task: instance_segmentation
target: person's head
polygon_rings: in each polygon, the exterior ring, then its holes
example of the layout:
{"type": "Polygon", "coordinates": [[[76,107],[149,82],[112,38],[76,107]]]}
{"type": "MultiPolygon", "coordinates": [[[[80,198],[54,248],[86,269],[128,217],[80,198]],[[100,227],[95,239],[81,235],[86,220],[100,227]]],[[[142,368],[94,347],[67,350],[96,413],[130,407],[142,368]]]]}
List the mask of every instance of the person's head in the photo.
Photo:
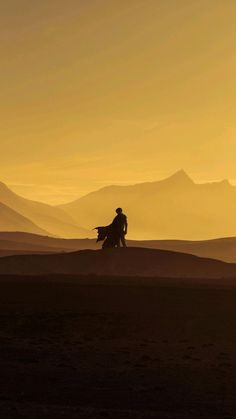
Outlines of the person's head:
{"type": "Polygon", "coordinates": [[[122,212],[122,208],[117,208],[116,211],[117,214],[121,214],[122,212]]]}

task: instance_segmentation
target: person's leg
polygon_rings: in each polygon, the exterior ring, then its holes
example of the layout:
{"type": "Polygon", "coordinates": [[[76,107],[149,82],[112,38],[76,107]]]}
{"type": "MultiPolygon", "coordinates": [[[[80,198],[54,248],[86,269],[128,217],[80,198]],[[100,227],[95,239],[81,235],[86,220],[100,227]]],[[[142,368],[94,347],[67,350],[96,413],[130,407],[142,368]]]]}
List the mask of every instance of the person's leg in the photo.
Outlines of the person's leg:
{"type": "Polygon", "coordinates": [[[127,247],[126,243],[125,236],[123,233],[121,236],[121,242],[123,247],[127,247]]]}
{"type": "Polygon", "coordinates": [[[115,243],[115,247],[120,247],[120,235],[117,231],[114,237],[115,243]]]}

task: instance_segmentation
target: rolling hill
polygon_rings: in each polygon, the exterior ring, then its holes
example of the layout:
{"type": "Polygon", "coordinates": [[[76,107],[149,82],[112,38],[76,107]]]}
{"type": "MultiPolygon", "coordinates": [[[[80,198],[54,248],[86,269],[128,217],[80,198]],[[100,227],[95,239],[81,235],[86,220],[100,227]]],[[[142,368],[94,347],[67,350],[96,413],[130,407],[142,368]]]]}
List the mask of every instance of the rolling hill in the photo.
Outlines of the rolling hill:
{"type": "MultiPolygon", "coordinates": [[[[34,224],[38,226],[38,231],[36,231],[36,227],[31,229],[29,227],[25,230],[22,223],[22,231],[43,234],[43,231],[47,232],[46,234],[57,236],[70,238],[71,237],[86,237],[91,236],[91,232],[79,226],[70,215],[66,214],[62,209],[34,201],[28,200],[19,196],[10,190],[5,184],[0,182],[0,203],[4,204],[24,217],[29,219],[34,224]]],[[[11,226],[10,219],[7,225],[3,224],[4,225],[0,228],[5,231],[7,230],[11,231],[14,230],[14,222],[11,226]]]]}
{"type": "Polygon", "coordinates": [[[67,239],[45,236],[22,232],[18,232],[0,231],[0,256],[10,255],[15,254],[52,253],[69,252],[78,250],[91,249],[99,249],[100,245],[95,243],[97,242],[92,239],[67,239]]]}
{"type": "Polygon", "coordinates": [[[138,184],[130,186],[109,186],[89,194],[73,202],[60,206],[66,212],[85,227],[89,229],[95,226],[109,224],[114,214],[114,209],[119,206],[123,207],[124,211],[128,216],[129,224],[129,237],[133,239],[167,239],[200,240],[221,237],[227,237],[236,236],[236,187],[231,185],[228,181],[200,184],[194,183],[186,173],[181,170],[170,177],[161,181],[138,184]]]}
{"type": "MultiPolygon", "coordinates": [[[[38,235],[34,234],[18,232],[0,232],[0,256],[15,254],[46,253],[51,253],[70,252],[79,250],[92,249],[97,250],[101,248],[101,244],[96,242],[94,239],[65,239],[38,235]]],[[[201,241],[162,240],[144,241],[140,241],[128,240],[128,246],[155,249],[159,249],[191,254],[201,257],[216,259],[231,263],[236,263],[236,238],[232,237],[201,241]]]]}
{"type": "Polygon", "coordinates": [[[46,275],[86,275],[117,276],[175,278],[183,279],[192,278],[211,279],[236,278],[236,264],[230,264],[212,259],[200,258],[196,256],[162,250],[139,248],[130,248],[122,249],[94,250],[86,250],[70,253],[46,255],[30,255],[12,256],[0,258],[0,275],[18,275],[22,276],[35,275],[39,276],[46,275]]]}
{"type": "Polygon", "coordinates": [[[236,263],[236,238],[232,237],[227,238],[222,238],[209,240],[195,241],[173,240],[164,240],[142,241],[130,241],[130,245],[134,246],[166,250],[184,253],[192,254],[201,257],[216,259],[224,261],[228,263],[236,263]]]}

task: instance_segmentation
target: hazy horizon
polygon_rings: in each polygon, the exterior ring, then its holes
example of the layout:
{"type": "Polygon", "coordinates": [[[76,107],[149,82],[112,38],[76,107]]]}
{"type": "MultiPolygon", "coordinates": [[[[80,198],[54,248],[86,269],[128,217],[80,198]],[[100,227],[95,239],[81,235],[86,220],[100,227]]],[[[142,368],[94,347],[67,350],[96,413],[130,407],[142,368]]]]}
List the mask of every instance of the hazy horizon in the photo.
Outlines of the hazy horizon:
{"type": "Polygon", "coordinates": [[[36,197],[28,196],[27,192],[21,191],[21,185],[13,185],[3,182],[8,187],[16,194],[25,198],[55,206],[70,203],[85,196],[90,193],[97,191],[107,186],[134,186],[140,184],[160,182],[161,181],[173,177],[181,172],[185,174],[192,180],[194,184],[198,185],[208,183],[216,183],[224,181],[228,181],[232,186],[236,186],[230,179],[216,179],[201,181],[197,181],[190,176],[188,172],[187,173],[184,169],[180,169],[171,173],[167,176],[147,181],[139,181],[132,183],[122,182],[124,183],[115,183],[103,185],[94,190],[87,191],[86,193],[79,195],[74,194],[74,198],[65,200],[61,200],[59,197],[54,195],[51,203],[50,199],[46,200],[40,199],[40,194],[37,199],[37,191],[34,196],[36,197]]]}
{"type": "Polygon", "coordinates": [[[235,101],[236,94],[235,23],[236,3],[211,0],[187,1],[131,0],[127,2],[102,0],[93,2],[85,2],[81,0],[59,0],[57,4],[43,0],[39,4],[28,0],[13,0],[2,7],[0,19],[1,53],[1,138],[0,179],[22,196],[54,204],[68,202],[89,192],[110,184],[131,184],[165,178],[183,167],[196,182],[213,181],[226,178],[236,183],[236,168],[234,158],[236,150],[235,101]]]}

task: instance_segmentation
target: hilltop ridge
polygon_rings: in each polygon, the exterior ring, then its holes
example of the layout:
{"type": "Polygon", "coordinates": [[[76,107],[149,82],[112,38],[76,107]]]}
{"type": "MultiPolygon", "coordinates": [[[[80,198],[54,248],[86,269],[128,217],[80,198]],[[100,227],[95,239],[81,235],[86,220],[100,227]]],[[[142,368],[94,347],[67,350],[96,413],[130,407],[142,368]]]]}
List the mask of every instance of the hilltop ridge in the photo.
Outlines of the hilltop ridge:
{"type": "Polygon", "coordinates": [[[12,256],[0,258],[0,275],[19,275],[23,276],[34,275],[86,275],[146,277],[173,278],[200,278],[205,279],[236,278],[236,264],[230,264],[217,260],[202,258],[193,255],[164,250],[141,248],[132,248],[125,248],[101,250],[82,250],[77,252],[58,254],[12,256]]]}

